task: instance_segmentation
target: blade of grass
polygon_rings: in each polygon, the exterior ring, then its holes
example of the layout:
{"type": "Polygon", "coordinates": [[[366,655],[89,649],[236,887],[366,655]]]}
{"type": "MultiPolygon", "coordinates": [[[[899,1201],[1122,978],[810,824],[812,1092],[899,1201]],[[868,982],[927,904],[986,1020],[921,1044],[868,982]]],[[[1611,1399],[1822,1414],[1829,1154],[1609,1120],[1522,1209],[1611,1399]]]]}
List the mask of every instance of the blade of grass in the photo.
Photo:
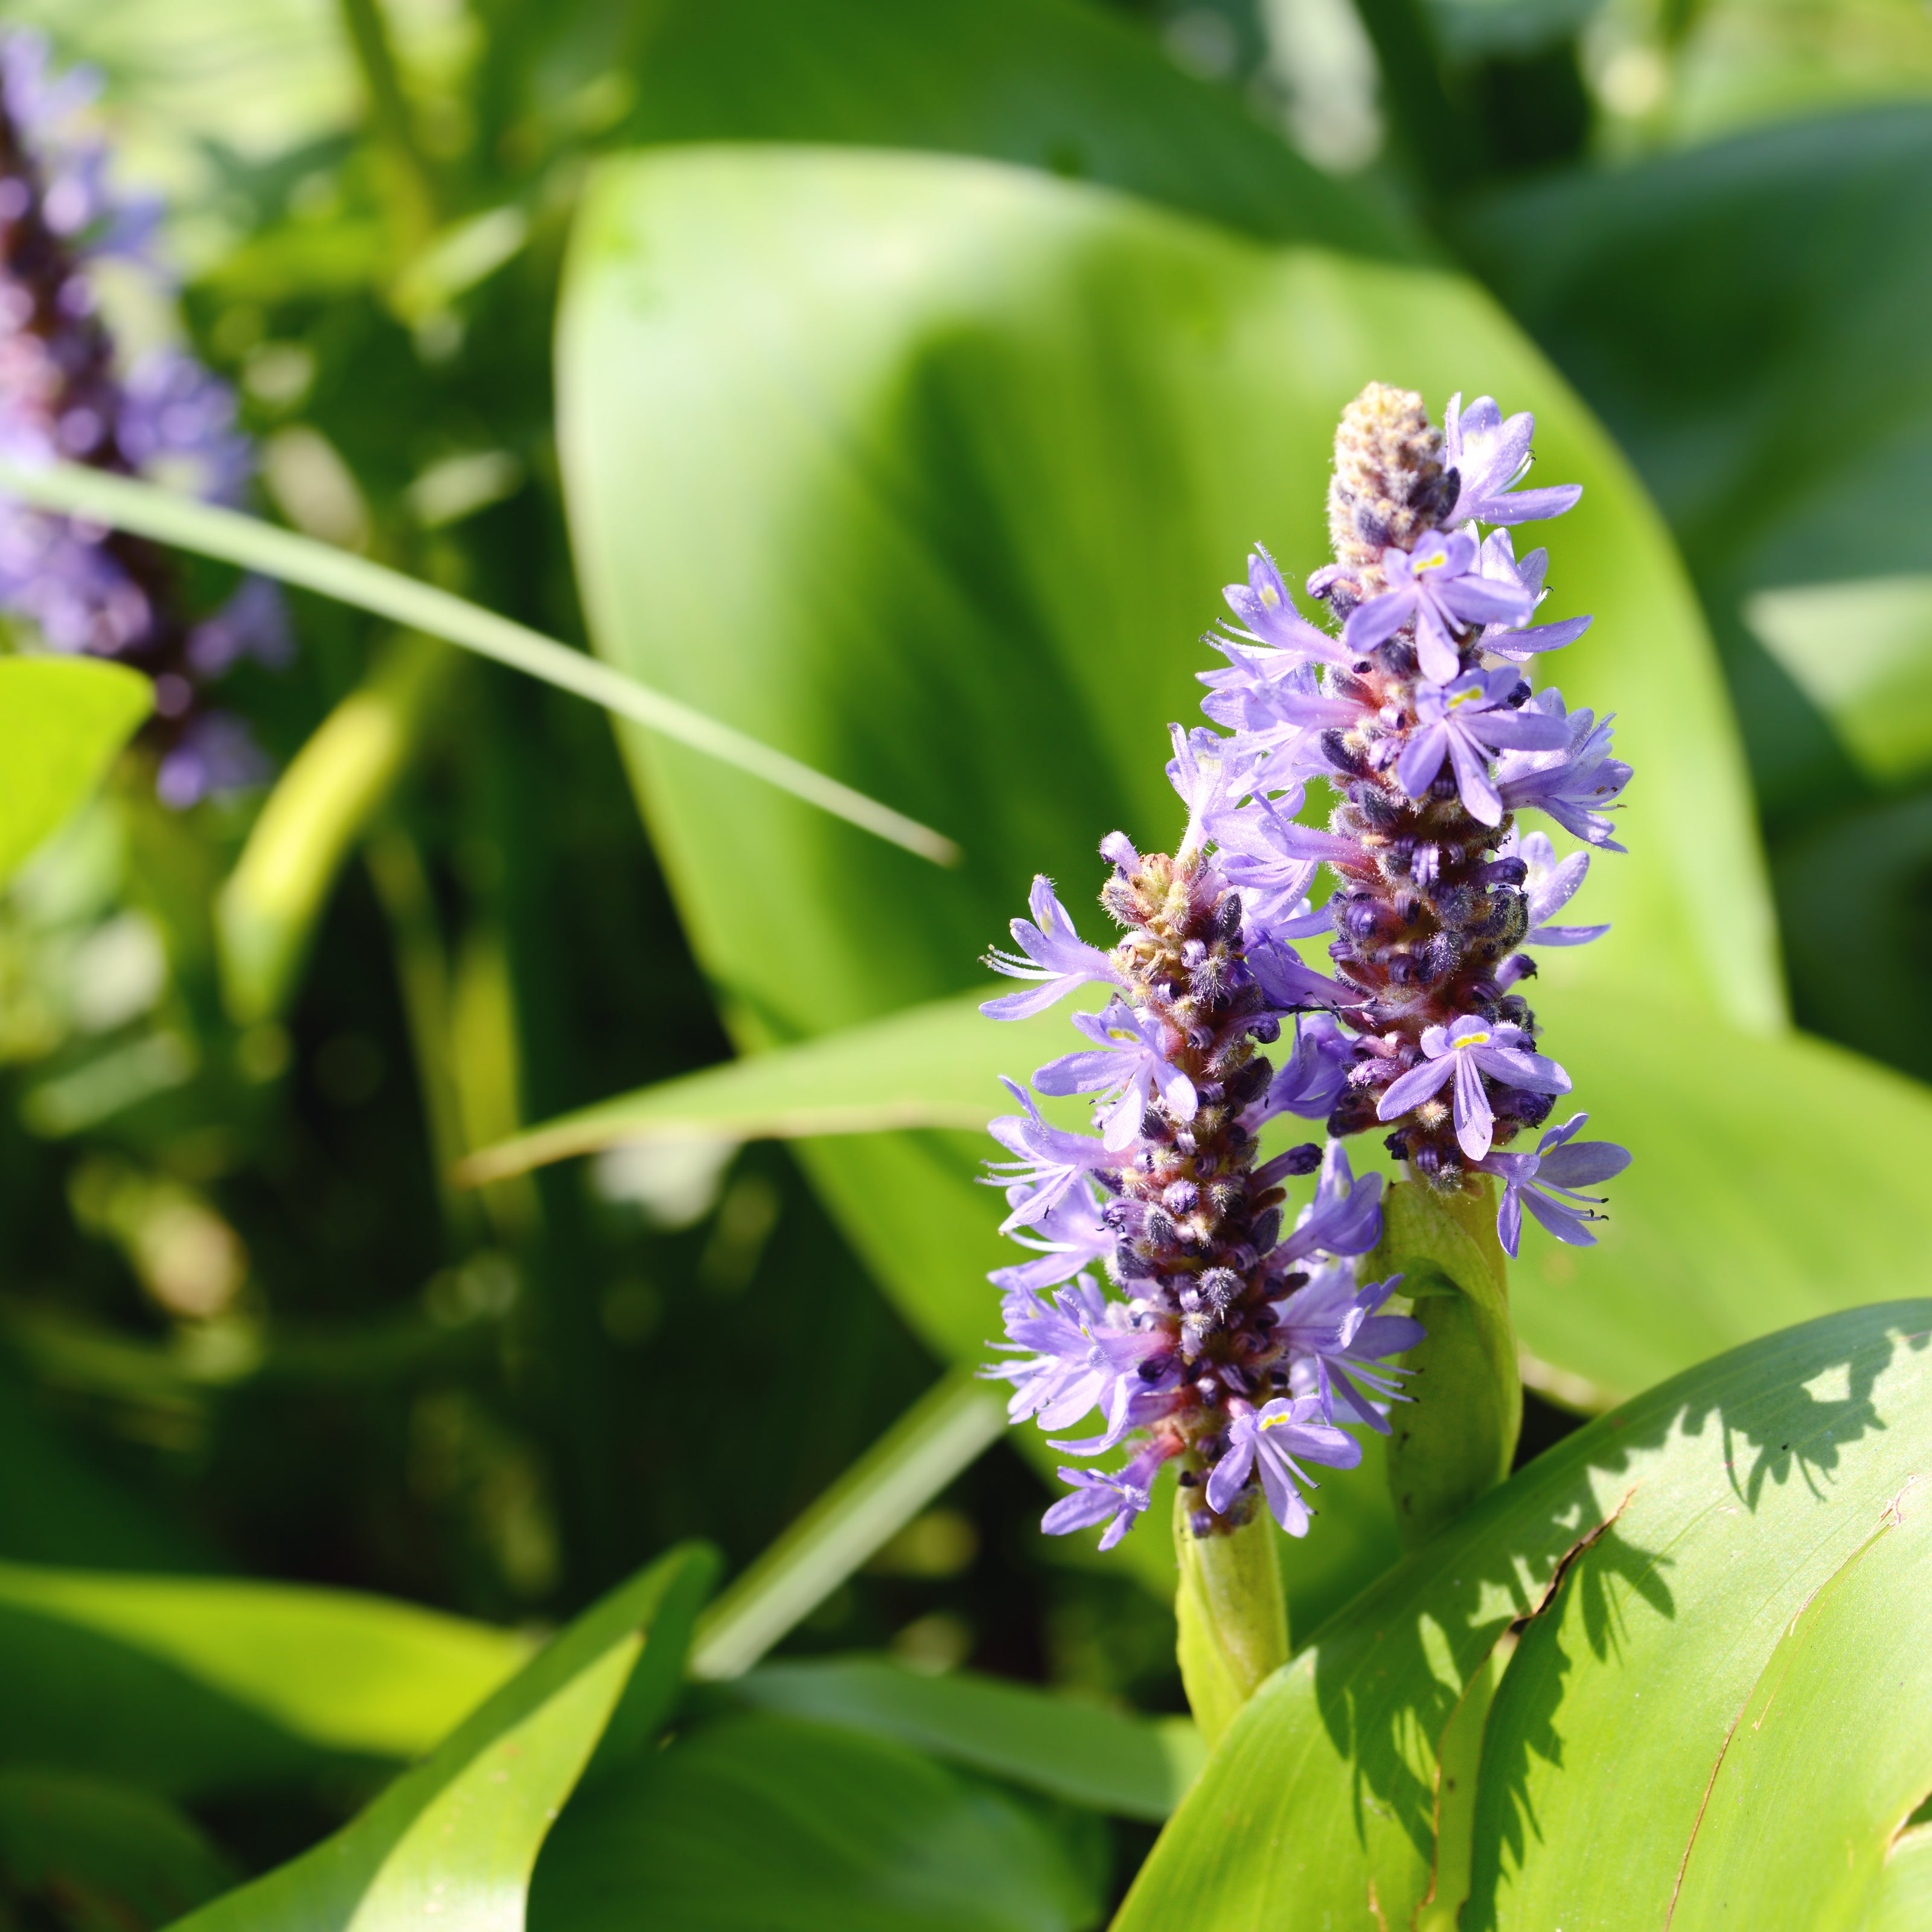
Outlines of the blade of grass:
{"type": "Polygon", "coordinates": [[[740,731],[536,631],[401,573],[236,512],[208,505],[152,485],[74,465],[0,464],[0,491],[40,506],[238,565],[374,613],[490,658],[581,697],[748,773],[939,866],[958,863],[961,849],[946,836],[740,731]]]}
{"type": "Polygon", "coordinates": [[[689,1673],[701,1679],[727,1679],[744,1673],[983,1452],[1006,1426],[1004,1402],[972,1375],[957,1372],[938,1384],[824,1494],[717,1600],[700,1622],[690,1658],[689,1673]]]}

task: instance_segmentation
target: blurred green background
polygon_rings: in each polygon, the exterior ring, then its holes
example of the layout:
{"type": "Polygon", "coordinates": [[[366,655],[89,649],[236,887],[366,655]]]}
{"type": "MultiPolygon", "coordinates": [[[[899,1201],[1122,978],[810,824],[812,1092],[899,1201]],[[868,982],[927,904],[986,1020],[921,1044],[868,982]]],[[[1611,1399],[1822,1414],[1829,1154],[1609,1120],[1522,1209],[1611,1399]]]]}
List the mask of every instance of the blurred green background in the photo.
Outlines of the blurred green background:
{"type": "MultiPolygon", "coordinates": [[[[302,827],[316,905],[276,987],[224,984],[220,894],[263,806],[259,791],[170,812],[136,761],[6,890],[0,929],[0,1561],[350,1586],[514,1628],[547,1629],[680,1538],[706,1537],[742,1569],[993,1324],[964,1136],[652,1141],[468,1190],[450,1179],[460,1156],[607,1096],[966,990],[1036,864],[1082,902],[1082,856],[1114,822],[1160,842],[1160,721],[1190,704],[1196,634],[1256,536],[1312,566],[1324,429],[1362,352],[1540,412],[1546,480],[1583,474],[1605,510],[1554,580],[1600,615],[1570,700],[1617,710],[1640,754],[1630,857],[1598,863],[1630,939],[1599,982],[1555,980],[1548,1017],[1576,1013],[1624,1111],[1600,1123],[1638,1152],[1630,1250],[1525,1283],[1534,1454],[1604,1399],[1816,1306],[1912,1292],[1898,1258],[1922,1246],[1932,1016],[1932,14],[1922,0],[16,0],[5,13],[105,76],[99,113],[127,180],[164,190],[181,301],[115,311],[129,344],[179,334],[236,387],[260,450],[262,512],[604,654],[960,838],[968,866],[944,876],[612,727],[585,704],[298,592],[292,665],[238,670],[224,688],[282,769],[374,668],[398,735],[350,806],[311,796],[302,827]],[[1638,1302],[1652,1236],[1684,1258],[1686,1313],[1638,1302]],[[1730,1275],[1696,1246],[1762,1211],[1782,1232],[1730,1275]],[[1252,377],[1197,383],[1161,346],[1196,328],[1252,377]],[[872,533],[846,460],[915,536],[872,533]],[[842,268],[854,236],[898,248],[891,272],[842,268]],[[1010,164],[983,196],[935,154],[1010,164]],[[554,338],[568,272],[562,446],[554,338]]],[[[1038,1468],[1002,1446],[980,1460],[787,1638],[790,1654],[881,1650],[924,1672],[968,1666],[1158,1712],[1182,1708],[1157,1556],[1138,1572],[1038,1536],[1038,1468]]],[[[196,1802],[224,1858],[253,1869],[302,1845],[367,1788],[341,1766],[196,1802]]],[[[1304,1630],[1384,1560],[1387,1526],[1338,1505],[1335,1540],[1300,1586],[1304,1630]]],[[[1120,1882],[1148,1838],[1120,1822],[1090,1856],[1120,1882]]],[[[24,1885],[10,1910],[89,1922],[24,1885]]]]}

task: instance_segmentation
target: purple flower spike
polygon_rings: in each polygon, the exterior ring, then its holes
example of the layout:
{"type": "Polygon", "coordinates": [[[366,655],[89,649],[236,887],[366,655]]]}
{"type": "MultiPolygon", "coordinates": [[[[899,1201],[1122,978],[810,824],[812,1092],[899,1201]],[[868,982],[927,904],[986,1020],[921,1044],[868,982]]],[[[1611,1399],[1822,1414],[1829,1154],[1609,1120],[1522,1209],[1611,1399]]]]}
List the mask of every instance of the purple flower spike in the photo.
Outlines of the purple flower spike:
{"type": "Polygon", "coordinates": [[[1019,954],[994,950],[986,956],[985,964],[1008,976],[1045,982],[1034,990],[1017,992],[982,1004],[980,1011],[1000,1021],[1024,1018],[1046,1010],[1084,984],[1118,982],[1119,974],[1108,954],[1082,940],[1048,878],[1042,874],[1035,877],[1029,899],[1033,921],[1015,920],[1010,928],[1019,954]]]}
{"type": "Polygon", "coordinates": [[[1614,806],[1632,775],[1630,766],[1610,756],[1613,715],[1597,722],[1588,709],[1566,714],[1562,692],[1552,687],[1531,698],[1520,715],[1540,715],[1563,724],[1565,736],[1560,749],[1538,748],[1510,752],[1498,762],[1495,785],[1504,808],[1514,812],[1533,808],[1544,812],[1573,836],[1600,848],[1621,852],[1625,849],[1610,836],[1613,826],[1605,808],[1614,806]]]}
{"type": "Polygon", "coordinates": [[[1480,1161],[1490,1151],[1494,1115],[1481,1076],[1486,1075],[1504,1085],[1537,1093],[1554,1094],[1570,1090],[1571,1080],[1560,1065],[1520,1044],[1526,1037],[1513,1023],[1491,1023],[1473,1016],[1457,1018],[1450,1027],[1432,1026],[1422,1036],[1424,1063],[1401,1076],[1384,1091],[1377,1107],[1377,1117],[1384,1122],[1396,1119],[1429,1100],[1454,1078],[1454,1125],[1460,1147],[1470,1161],[1480,1161]]]}
{"type": "MultiPolygon", "coordinates": [[[[1486,628],[1478,643],[1484,651],[1522,664],[1539,653],[1562,648],[1578,640],[1588,628],[1594,620],[1588,615],[1551,624],[1518,628],[1496,624],[1486,628]]],[[[1483,542],[1479,567],[1485,578],[1515,586],[1529,593],[1539,606],[1548,593],[1544,586],[1549,558],[1546,549],[1537,548],[1518,562],[1508,530],[1498,528],[1483,542]]]]}
{"type": "Polygon", "coordinates": [[[1002,1307],[1008,1342],[998,1346],[1022,1359],[988,1367],[982,1374],[1014,1383],[1008,1414],[1016,1422],[1034,1416],[1048,1431],[1066,1429],[1098,1408],[1108,1423],[1106,1435],[1089,1443],[1056,1445],[1082,1454],[1102,1454],[1144,1417],[1136,1412],[1136,1400],[1160,1400],[1154,1385],[1160,1378],[1142,1376],[1142,1366],[1170,1349],[1168,1338],[1154,1329],[1136,1330],[1126,1305],[1109,1300],[1090,1275],[1056,1292],[1050,1305],[1028,1293],[1010,1295],[1002,1307]]]}
{"type": "Polygon", "coordinates": [[[1108,1526],[1098,1545],[1102,1552],[1115,1546],[1149,1506],[1153,1483],[1166,1457],[1154,1444],[1150,1444],[1119,1472],[1101,1472],[1062,1467],[1058,1472],[1060,1479],[1071,1485],[1073,1492],[1052,1505],[1042,1517],[1042,1528],[1049,1534],[1064,1534],[1106,1522],[1108,1526]]]}
{"type": "Polygon", "coordinates": [[[1268,1504],[1281,1528],[1292,1536],[1305,1536],[1312,1518],[1299,1486],[1318,1487],[1298,1465],[1297,1457],[1337,1468],[1353,1468],[1361,1460],[1362,1450],[1355,1438],[1326,1420],[1318,1398],[1276,1398],[1260,1408],[1237,1414],[1228,1430],[1226,1449],[1209,1476],[1205,1492],[1210,1508],[1225,1514],[1257,1468],[1268,1504]]]}
{"type": "Polygon", "coordinates": [[[1488,770],[1488,758],[1497,746],[1553,748],[1568,742],[1569,727],[1526,705],[1520,711],[1508,708],[1507,700],[1522,681],[1514,666],[1504,665],[1490,672],[1472,671],[1445,686],[1422,687],[1415,698],[1419,724],[1396,760],[1397,779],[1412,798],[1424,797],[1447,758],[1453,766],[1462,803],[1471,815],[1485,825],[1499,824],[1505,806],[1488,770]]]}
{"type": "Polygon", "coordinates": [[[1498,1238],[1511,1258],[1519,1253],[1522,1207],[1526,1204],[1536,1219],[1557,1239],[1570,1245],[1594,1246],[1596,1238],[1586,1223],[1603,1217],[1592,1210],[1604,1205],[1600,1198],[1583,1195],[1576,1190],[1606,1181],[1627,1168],[1633,1156],[1617,1143],[1572,1142],[1572,1137],[1586,1123],[1588,1115],[1580,1113],[1544,1135],[1534,1154],[1491,1153],[1474,1166],[1504,1181],[1498,1217],[1498,1238]]]}
{"type": "Polygon", "coordinates": [[[1102,1014],[1078,1013],[1072,1016],[1075,1028],[1096,1044],[1093,1050],[1070,1053],[1038,1069],[1031,1084],[1040,1094],[1058,1096],[1099,1092],[1096,1124],[1102,1126],[1103,1145],[1117,1152],[1126,1148],[1139,1132],[1142,1117],[1151,1097],[1158,1093],[1171,1118],[1184,1122],[1193,1120],[1199,1102],[1190,1077],[1169,1063],[1171,1026],[1156,1013],[1135,1011],[1117,1000],[1102,1014]]]}
{"type": "Polygon", "coordinates": [[[1534,417],[1524,412],[1504,420],[1494,399],[1483,396],[1463,410],[1460,393],[1448,404],[1444,424],[1444,460],[1458,473],[1461,488],[1447,522],[1516,525],[1564,514],[1581,499],[1581,486],[1562,485],[1522,491],[1516,488],[1530,467],[1534,417]]]}
{"type": "Polygon", "coordinates": [[[1384,1409],[1388,1402],[1411,1400],[1400,1392],[1396,1380],[1411,1372],[1384,1366],[1387,1358],[1413,1348],[1426,1337],[1423,1324],[1411,1317],[1381,1315],[1378,1312],[1402,1282],[1400,1275],[1356,1289],[1352,1266],[1334,1263],[1316,1272],[1307,1284],[1277,1306],[1280,1318],[1274,1333],[1295,1352],[1290,1377],[1295,1395],[1312,1395],[1320,1403],[1323,1420],[1333,1421],[1339,1404],[1344,1422],[1360,1423],[1384,1434],[1390,1432],[1384,1409]]]}
{"type": "Polygon", "coordinates": [[[1521,623],[1534,610],[1534,596],[1519,584],[1503,584],[1474,573],[1479,552],[1476,539],[1462,531],[1446,536],[1438,532],[1424,538],[1411,554],[1392,548],[1383,554],[1382,566],[1391,588],[1356,609],[1346,622],[1343,642],[1360,658],[1412,622],[1424,676],[1441,684],[1455,679],[1461,666],[1455,632],[1471,625],[1512,625],[1521,623]]]}

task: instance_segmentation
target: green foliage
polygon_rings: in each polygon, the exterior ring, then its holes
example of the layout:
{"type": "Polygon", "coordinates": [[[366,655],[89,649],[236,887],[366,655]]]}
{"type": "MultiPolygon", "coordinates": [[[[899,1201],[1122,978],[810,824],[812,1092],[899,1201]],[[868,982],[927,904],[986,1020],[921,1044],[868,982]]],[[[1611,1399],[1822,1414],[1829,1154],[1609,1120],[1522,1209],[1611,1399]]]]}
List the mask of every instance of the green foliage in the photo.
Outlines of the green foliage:
{"type": "Polygon", "coordinates": [[[0,1573],[0,1756],[16,1763],[62,1766],[184,1798],[239,1792],[253,1783],[311,1778],[338,1756],[358,1762],[408,1760],[428,1750],[518,1666],[528,1647],[512,1634],[382,1598],[250,1581],[134,1576],[5,1564],[0,1573]]]}
{"type": "Polygon", "coordinates": [[[966,1672],[933,1678],[878,1660],[853,1658],[764,1665],[737,1683],[735,1694],[758,1708],[888,1738],[972,1769],[1048,1795],[1124,1816],[1156,1822],[1168,1815],[1198,1770],[1203,1754],[1199,1733],[1187,1719],[1140,1720],[1111,1709],[1046,1695],[1029,1687],[966,1672]]]}
{"type": "Polygon", "coordinates": [[[1156,1846],[1118,1922],[1122,1932],[1150,1926],[1328,1926],[1378,1910],[1395,1925],[1431,1900],[1461,1910],[1464,1927],[1643,1926],[1675,1923],[1850,1924],[1876,1885],[1890,1840],[1932,1780],[1932,1748],[1918,1699],[1900,1697],[1900,1659],[1923,1639],[1924,1611],[1902,1597],[1922,1538],[1917,1485],[1927,1451],[1926,1342],[1932,1304],[1912,1301],[1836,1316],[1746,1346],[1604,1417],[1534,1462],[1334,1620],[1249,1704],[1156,1846]],[[1438,1750],[1467,1700],[1491,1694],[1484,1666],[1520,1629],[1490,1706],[1473,1790],[1438,1776],[1438,1750]]]}
{"type": "Polygon", "coordinates": [[[902,1746],[791,1718],[756,1715],[724,1720],[652,1756],[570,1808],[546,1847],[530,1896],[530,1932],[612,1932],[636,1924],[641,1906],[664,1932],[1080,1932],[1100,1914],[1094,1874],[1010,1800],[902,1746]]]}
{"type": "Polygon", "coordinates": [[[282,1867],[220,1898],[181,1922],[194,1932],[273,1932],[273,1928],[383,1928],[448,1912],[466,1924],[515,1930],[524,1924],[526,1893],[540,1845],[593,1754],[611,1749],[602,1771],[636,1760],[668,1712],[697,1610],[716,1576],[716,1557],[701,1547],[678,1550],[598,1602],[344,1830],[282,1867]]]}
{"type": "Polygon", "coordinates": [[[96,790],[115,757],[152,707],[151,688],[146,680],[124,667],[86,660],[11,658],[0,661],[0,883],[9,878],[96,790]]]}
{"type": "Polygon", "coordinates": [[[1175,1599],[1178,1653],[1189,1705],[1210,1748],[1218,1742],[1244,1703],[1288,1656],[1289,1630],[1279,1557],[1279,1530],[1265,1508],[1256,1507],[1246,1522],[1226,1534],[1197,1539],[1187,1528],[1194,1497],[1177,1488],[1173,1507],[1173,1538],[1179,1574],[1175,1599]]]}

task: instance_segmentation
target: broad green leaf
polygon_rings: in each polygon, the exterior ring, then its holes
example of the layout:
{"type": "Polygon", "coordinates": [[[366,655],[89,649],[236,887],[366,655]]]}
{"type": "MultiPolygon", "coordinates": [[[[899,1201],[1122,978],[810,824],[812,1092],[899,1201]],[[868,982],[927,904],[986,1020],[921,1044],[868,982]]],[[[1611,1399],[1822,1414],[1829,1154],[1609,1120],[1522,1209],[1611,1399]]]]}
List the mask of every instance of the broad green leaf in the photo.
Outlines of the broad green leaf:
{"type": "Polygon", "coordinates": [[[134,479],[65,463],[25,466],[0,461],[0,490],[26,501],[225,560],[366,610],[574,693],[801,798],[936,864],[952,864],[958,855],[951,840],[632,678],[616,675],[579,652],[436,587],[296,532],[134,479]]]}
{"type": "Polygon", "coordinates": [[[1402,1355],[1402,1366],[1420,1378],[1409,1391],[1416,1399],[1393,1408],[1388,1450],[1391,1491],[1406,1543],[1416,1547],[1474,1503],[1509,1474],[1521,1427],[1522,1397],[1516,1344],[1508,1304],[1508,1264],[1496,1236],[1494,1184],[1479,1180],[1477,1194],[1445,1199],[1411,1179],[1402,1179],[1386,1191],[1381,1241],[1360,1269],[1363,1279],[1385,1280],[1397,1275],[1426,1331],[1424,1340],[1402,1355]]]}
{"type": "MultiPolygon", "coordinates": [[[[1932,1446],[1932,1302],[1914,1300],[1841,1313],[1752,1342],[1642,1396],[1550,1450],[1339,1615],[1250,1703],[1166,1829],[1120,1913],[1120,1931],[1183,1923],[1202,1929],[1408,1924],[1423,1906],[1446,1913],[1458,1900],[1432,1888],[1441,1742],[1468,1699],[1489,1696],[1484,1668],[1514,1624],[1525,1625],[1483,1727],[1465,1928],[1653,1928],[1664,1924],[1682,1870],[1687,1910],[1703,1857],[1714,1884],[1772,1840],[1817,1898],[1862,1896],[1907,1810],[1932,1783],[1932,1736],[1923,1726],[1923,1612],[1903,1610],[1900,1580],[1916,1546],[1910,1523],[1932,1446]],[[1793,1775],[1762,1756],[1726,1774],[1747,1724],[1770,1710],[1750,1753],[1802,1752],[1793,1775]],[[1780,1678],[1801,1702],[1802,1740],[1786,1735],[1772,1690],[1780,1678]],[[1826,1768],[1864,1756],[1871,1742],[1876,1760],[1822,1796],[1826,1768]],[[1712,1820],[1724,1797],[1734,1822],[1712,1820]]],[[[1725,1924],[1856,1924],[1792,1910],[1767,1888],[1772,1903],[1723,1918],[1725,1924]]],[[[1461,1866],[1460,1832],[1442,1876],[1461,1866]]]]}
{"type": "Polygon", "coordinates": [[[958,1672],[934,1678],[882,1659],[856,1657],[763,1665],[736,1684],[736,1695],[759,1709],[881,1736],[996,1778],[1115,1815],[1156,1822],[1167,1816],[1198,1772],[1204,1755],[1198,1732],[1186,1718],[1144,1720],[1000,1679],[958,1672]]]}
{"type": "Polygon", "coordinates": [[[1865,1917],[1860,1922],[1862,1932],[1918,1932],[1932,1919],[1932,1829],[1922,1825],[1902,1834],[1890,1848],[1883,1870],[1873,1888],[1865,1917]]]}
{"type": "Polygon", "coordinates": [[[4,880],[94,793],[118,753],[152,707],[149,680],[126,667],[85,658],[16,656],[0,659],[0,881],[4,880]]]}
{"type": "Polygon", "coordinates": [[[529,1901],[530,1932],[626,1932],[643,1923],[663,1932],[1074,1932],[1099,1917],[1100,1899],[1062,1845],[1010,1798],[948,1770],[904,1746],[794,1719],[754,1714],[726,1719],[676,1741],[571,1805],[544,1849],[529,1901]]]}
{"type": "Polygon", "coordinates": [[[700,1628],[690,1664],[694,1676],[728,1678],[744,1672],[973,1462],[1007,1426],[1002,1402],[970,1375],[956,1372],[931,1390],[787,1529],[711,1607],[700,1628]]]}
{"type": "Polygon", "coordinates": [[[0,1564],[0,1757],[87,1772],[188,1798],[237,1790],[256,1783],[309,1778],[334,1754],[377,1761],[410,1759],[428,1750],[519,1666],[529,1647],[516,1635],[400,1603],[341,1592],[260,1582],[127,1575],[0,1564]]]}
{"type": "Polygon", "coordinates": [[[464,1927],[522,1932],[530,1878],[542,1842],[607,1729],[634,1696],[646,1722],[626,1725],[631,1756],[666,1708],[680,1675],[694,1615],[716,1574],[716,1558],[703,1546],[685,1546],[606,1595],[556,1636],[422,1762],[398,1779],[350,1825],[318,1846],[181,1921],[182,1932],[330,1932],[350,1927],[369,1932],[442,1916],[464,1927]]]}
{"type": "Polygon", "coordinates": [[[76,1932],[144,1932],[169,1923],[235,1883],[240,1875],[190,1818],[150,1792],[42,1767],[0,1768],[0,1892],[30,1898],[50,1917],[76,1932]]]}
{"type": "Polygon", "coordinates": [[[631,51],[638,97],[622,132],[640,142],[742,140],[833,142],[974,154],[1106,184],[1269,239],[1308,242],[1398,257],[1418,250],[1396,220],[1353,188],[1317,171],[1227,91],[1185,76],[1149,34],[1078,0],[928,0],[916,8],[880,8],[866,0],[676,0],[661,8],[631,51]]]}

